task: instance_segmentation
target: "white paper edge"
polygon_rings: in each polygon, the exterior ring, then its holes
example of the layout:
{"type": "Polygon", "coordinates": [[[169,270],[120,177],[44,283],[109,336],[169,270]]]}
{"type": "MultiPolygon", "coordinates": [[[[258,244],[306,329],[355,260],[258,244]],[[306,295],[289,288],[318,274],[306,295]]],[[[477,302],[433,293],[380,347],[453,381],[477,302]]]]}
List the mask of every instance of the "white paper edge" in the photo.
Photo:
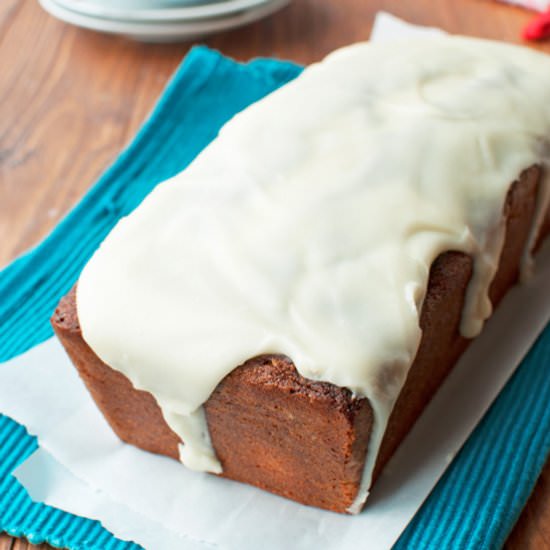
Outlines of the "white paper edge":
{"type": "Polygon", "coordinates": [[[131,510],[127,507],[108,498],[102,491],[94,490],[76,477],[43,449],[39,448],[12,473],[27,490],[32,500],[45,503],[61,510],[83,517],[99,520],[105,528],[123,541],[132,541],[146,548],[168,550],[179,550],[183,548],[191,550],[205,550],[217,547],[190,539],[170,530],[150,519],[131,510]]]}

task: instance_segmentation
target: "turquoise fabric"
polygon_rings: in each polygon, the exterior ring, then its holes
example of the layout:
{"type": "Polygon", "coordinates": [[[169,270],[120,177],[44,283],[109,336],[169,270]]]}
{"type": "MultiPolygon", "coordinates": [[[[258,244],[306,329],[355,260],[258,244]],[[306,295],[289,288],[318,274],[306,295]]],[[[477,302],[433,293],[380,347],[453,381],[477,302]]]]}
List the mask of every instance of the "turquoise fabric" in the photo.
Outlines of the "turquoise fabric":
{"type": "MultiPolygon", "coordinates": [[[[155,109],[134,140],[83,199],[41,244],[0,272],[0,361],[8,360],[48,338],[52,333],[48,320],[58,300],[75,282],[83,265],[120,217],[132,211],[156,184],[182,170],[215,136],[221,125],[235,113],[298,75],[302,69],[291,63],[262,59],[244,65],[236,63],[211,50],[200,47],[192,50],[167,86],[155,109]]],[[[540,472],[550,448],[550,331],[548,327],[448,470],[397,544],[396,548],[483,549],[500,547],[520,512],[540,472]]],[[[38,542],[46,541],[55,546],[83,549],[130,549],[138,546],[114,538],[97,522],[77,517],[31,501],[10,472],[36,448],[36,441],[19,425],[5,416],[0,416],[0,530],[38,542]]],[[[368,547],[368,541],[362,541],[361,546],[368,547]]]]}

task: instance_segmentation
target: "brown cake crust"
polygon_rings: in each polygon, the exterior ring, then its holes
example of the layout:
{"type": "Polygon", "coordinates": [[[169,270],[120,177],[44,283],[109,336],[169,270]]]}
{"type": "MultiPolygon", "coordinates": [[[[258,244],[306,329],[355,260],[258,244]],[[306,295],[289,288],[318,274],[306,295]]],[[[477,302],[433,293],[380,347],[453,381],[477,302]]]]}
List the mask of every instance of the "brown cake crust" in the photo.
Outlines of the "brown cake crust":
{"type": "MultiPolygon", "coordinates": [[[[248,483],[302,503],[344,513],[352,503],[358,491],[373,420],[373,412],[367,399],[355,399],[347,389],[302,378],[288,357],[271,355],[253,358],[233,370],[218,386],[204,406],[213,446],[222,465],[224,477],[248,483]]],[[[374,480],[378,475],[469,343],[458,333],[466,288],[472,274],[472,259],[463,253],[450,251],[439,256],[432,265],[420,319],[423,335],[417,355],[389,420],[376,463],[374,480]]],[[[78,321],[74,288],[60,303],[51,320],[55,331],[94,399],[117,435],[123,440],[143,449],[177,459],[179,438],[167,425],[152,395],[135,389],[125,376],[104,364],[83,340],[78,321]]],[[[523,172],[518,180],[511,185],[503,212],[506,220],[506,237],[498,271],[489,291],[495,306],[518,278],[520,260],[530,232],[541,171],[536,165],[523,172]]],[[[550,233],[550,212],[543,233],[550,233]]]]}

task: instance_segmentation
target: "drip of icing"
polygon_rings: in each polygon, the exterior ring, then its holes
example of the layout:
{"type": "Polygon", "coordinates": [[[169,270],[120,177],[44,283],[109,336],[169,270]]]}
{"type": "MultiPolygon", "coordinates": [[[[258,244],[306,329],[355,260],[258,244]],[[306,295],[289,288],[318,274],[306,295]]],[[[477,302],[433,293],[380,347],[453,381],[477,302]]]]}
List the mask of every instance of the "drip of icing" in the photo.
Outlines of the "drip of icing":
{"type": "MultiPolygon", "coordinates": [[[[543,224],[546,216],[550,209],[550,162],[547,162],[539,185],[534,218],[528,238],[527,243],[522,256],[520,267],[520,282],[524,283],[528,281],[532,275],[534,267],[534,263],[533,252],[543,224]]],[[[548,149],[548,157],[550,157],[550,143],[548,149]]]]}
{"type": "MultiPolygon", "coordinates": [[[[468,291],[461,329],[465,336],[476,336],[491,311],[488,293],[505,235],[501,215],[508,187],[523,169],[541,161],[540,144],[550,133],[550,60],[543,55],[516,47],[467,38],[442,36],[392,43],[360,44],[337,51],[293,81],[236,116],[184,172],[156,188],[131,216],[120,221],[84,269],[77,290],[78,315],[84,339],[103,361],[126,375],[136,387],[153,393],[170,427],[182,438],[181,461],[191,468],[219,473],[221,469],[210,442],[202,406],[218,384],[231,370],[251,357],[272,353],[288,355],[303,376],[349,388],[358,397],[368,397],[374,409],[374,423],[361,488],[349,512],[357,512],[366,498],[378,449],[391,411],[413,361],[421,336],[419,317],[432,261],[445,250],[460,250],[474,257],[474,275],[468,291]]],[[[538,226],[549,199],[548,184],[540,194],[538,226]]]]}

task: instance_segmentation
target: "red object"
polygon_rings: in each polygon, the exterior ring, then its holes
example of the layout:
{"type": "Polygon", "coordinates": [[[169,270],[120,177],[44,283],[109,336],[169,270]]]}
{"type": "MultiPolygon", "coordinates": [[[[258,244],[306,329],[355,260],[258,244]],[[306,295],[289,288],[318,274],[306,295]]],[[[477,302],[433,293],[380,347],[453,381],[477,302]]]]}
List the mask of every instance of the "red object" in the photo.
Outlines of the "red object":
{"type": "Polygon", "coordinates": [[[542,14],[541,14],[534,19],[523,29],[522,36],[523,39],[531,41],[536,41],[543,40],[550,37],[550,10],[542,14]]]}

